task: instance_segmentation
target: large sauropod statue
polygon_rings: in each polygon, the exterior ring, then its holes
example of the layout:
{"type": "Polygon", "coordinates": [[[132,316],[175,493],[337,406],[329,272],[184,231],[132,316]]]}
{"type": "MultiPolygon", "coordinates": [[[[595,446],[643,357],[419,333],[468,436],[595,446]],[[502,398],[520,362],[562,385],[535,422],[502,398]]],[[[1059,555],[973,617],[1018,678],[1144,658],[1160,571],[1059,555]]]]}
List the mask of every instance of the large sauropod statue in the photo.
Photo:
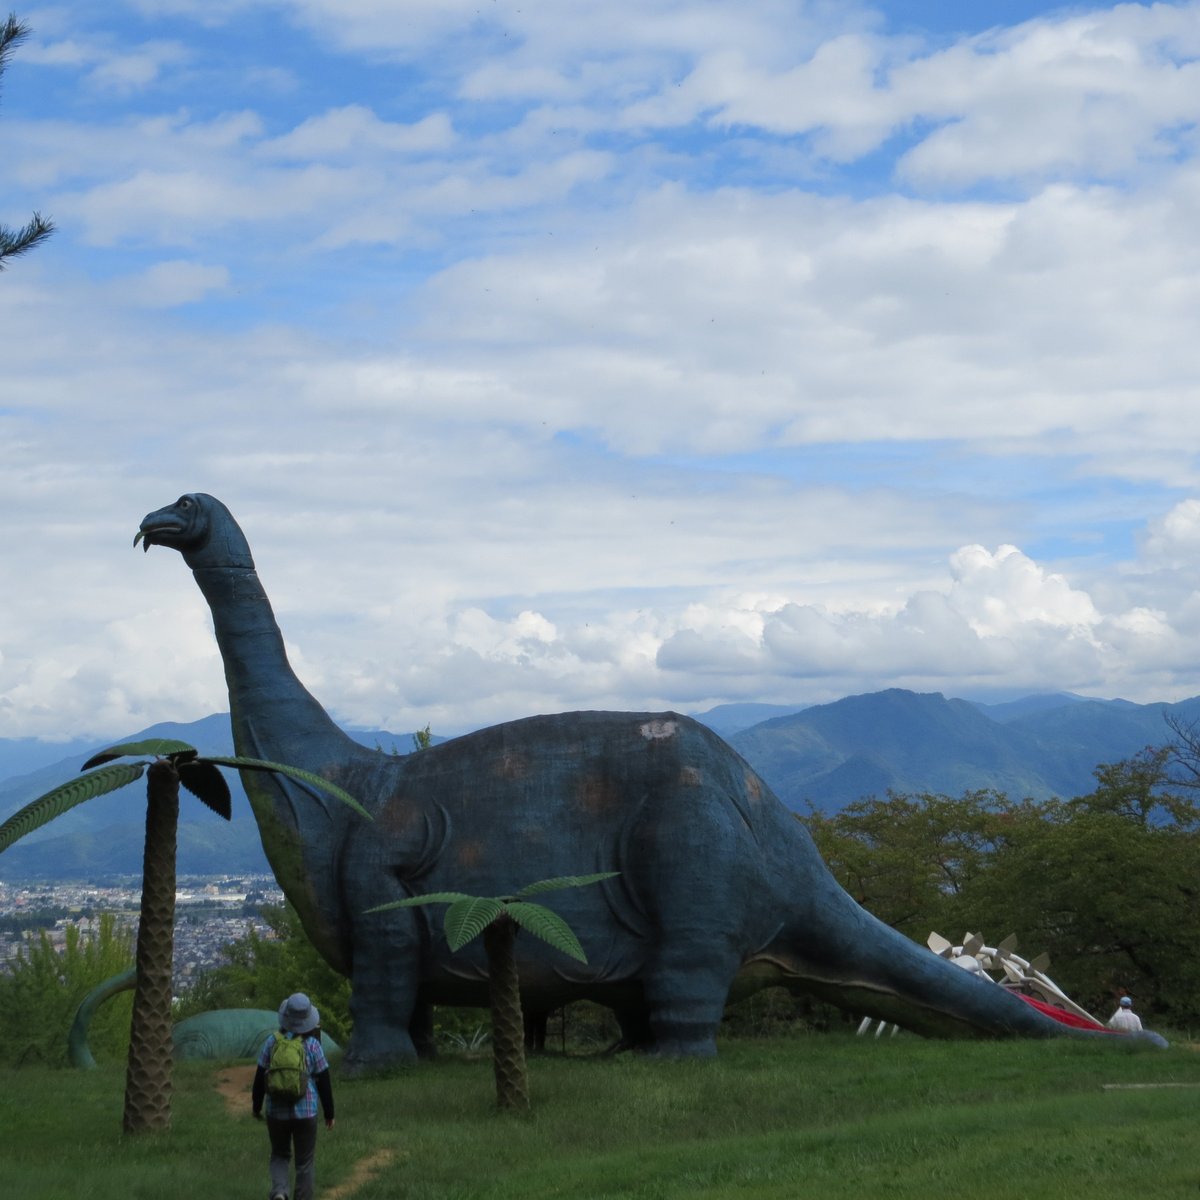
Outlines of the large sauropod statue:
{"type": "Polygon", "coordinates": [[[368,807],[373,821],[282,776],[242,774],[274,875],[324,958],[352,980],[353,1031],[343,1065],[352,1070],[390,1067],[429,1047],[429,1005],[487,1005],[483,949],[450,954],[441,930],[440,910],[420,907],[369,914],[367,909],[411,895],[448,890],[504,896],[537,879],[604,871],[620,874],[597,886],[559,892],[553,905],[579,936],[589,961],[581,966],[532,938],[517,942],[522,992],[527,1011],[545,1012],[567,1001],[586,997],[612,1008],[628,1044],[666,1055],[711,1056],[725,1003],[776,983],[930,1035],[1055,1036],[1065,1029],[987,979],[976,978],[879,922],[842,891],[804,828],[738,754],[710,730],[677,713],[577,712],[510,721],[401,758],[365,748],[341,732],[296,676],[244,535],[224,505],[207,494],[189,494],[144,518],[137,538],[180,551],[209,605],[225,669],[236,753],[305,767],[341,785],[368,807]]]}

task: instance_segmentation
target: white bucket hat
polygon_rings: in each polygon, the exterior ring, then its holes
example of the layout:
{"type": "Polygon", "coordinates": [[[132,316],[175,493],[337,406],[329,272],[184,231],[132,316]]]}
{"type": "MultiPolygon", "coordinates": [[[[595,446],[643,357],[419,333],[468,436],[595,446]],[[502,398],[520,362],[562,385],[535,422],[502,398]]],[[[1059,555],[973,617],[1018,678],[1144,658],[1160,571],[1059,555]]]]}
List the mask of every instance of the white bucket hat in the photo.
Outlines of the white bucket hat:
{"type": "Polygon", "coordinates": [[[304,993],[295,993],[287,998],[279,1008],[279,1024],[282,1031],[298,1034],[305,1034],[317,1028],[320,1023],[319,1011],[304,993]]]}

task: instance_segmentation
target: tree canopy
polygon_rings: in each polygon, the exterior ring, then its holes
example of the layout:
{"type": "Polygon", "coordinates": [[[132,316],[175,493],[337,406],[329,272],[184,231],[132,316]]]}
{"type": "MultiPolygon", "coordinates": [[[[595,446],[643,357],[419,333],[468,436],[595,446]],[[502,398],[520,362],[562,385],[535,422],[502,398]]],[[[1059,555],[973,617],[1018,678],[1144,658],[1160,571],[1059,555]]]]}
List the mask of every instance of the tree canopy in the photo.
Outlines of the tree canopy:
{"type": "Polygon", "coordinates": [[[1093,792],[1067,800],[1015,801],[997,792],[974,791],[957,798],[934,794],[900,795],[859,801],[831,818],[815,813],[803,818],[836,877],[873,914],[922,943],[932,929],[957,939],[966,931],[982,931],[995,942],[1015,931],[1025,951],[1050,955],[1050,973],[1069,995],[1098,1016],[1107,1016],[1120,989],[1132,993],[1139,1008],[1168,1023],[1184,1026],[1200,1018],[1200,887],[1195,866],[1200,848],[1200,797],[1181,793],[1172,776],[1173,749],[1149,748],[1129,760],[1097,767],[1093,792]]]}

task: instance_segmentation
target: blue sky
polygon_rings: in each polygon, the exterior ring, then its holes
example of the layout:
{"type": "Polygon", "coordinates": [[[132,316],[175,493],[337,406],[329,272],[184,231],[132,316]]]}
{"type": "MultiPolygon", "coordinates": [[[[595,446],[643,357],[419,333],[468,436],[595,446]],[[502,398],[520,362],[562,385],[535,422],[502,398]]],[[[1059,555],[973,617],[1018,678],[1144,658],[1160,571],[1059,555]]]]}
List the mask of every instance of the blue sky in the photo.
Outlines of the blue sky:
{"type": "Polygon", "coordinates": [[[0,274],[5,366],[0,381],[0,535],[9,584],[0,622],[0,736],[115,735],[161,719],[189,719],[226,706],[220,665],[201,598],[176,555],[128,551],[138,520],[187,489],[220,495],[245,527],[300,675],[343,722],[452,732],[496,720],[567,708],[701,709],[730,700],[812,703],[892,685],[988,699],[1052,688],[1145,701],[1200,694],[1198,404],[1200,4],[1045,6],[651,0],[83,0],[19,11],[34,33],[13,57],[0,98],[0,221],[16,226],[37,208],[59,225],[52,241],[0,274]]]}

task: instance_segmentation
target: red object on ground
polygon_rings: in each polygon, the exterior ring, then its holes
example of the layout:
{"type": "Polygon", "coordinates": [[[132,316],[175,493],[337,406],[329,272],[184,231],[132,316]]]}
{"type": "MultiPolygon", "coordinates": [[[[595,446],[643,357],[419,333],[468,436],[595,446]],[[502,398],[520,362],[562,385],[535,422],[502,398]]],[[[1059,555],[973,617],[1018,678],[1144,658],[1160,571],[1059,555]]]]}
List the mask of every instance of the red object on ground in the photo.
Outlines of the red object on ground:
{"type": "Polygon", "coordinates": [[[1068,1026],[1115,1034],[1121,1031],[1109,1029],[1098,1022],[1084,1018],[1020,992],[1014,992],[1019,998],[1047,1016],[1063,1024],[1068,1026]]]}

